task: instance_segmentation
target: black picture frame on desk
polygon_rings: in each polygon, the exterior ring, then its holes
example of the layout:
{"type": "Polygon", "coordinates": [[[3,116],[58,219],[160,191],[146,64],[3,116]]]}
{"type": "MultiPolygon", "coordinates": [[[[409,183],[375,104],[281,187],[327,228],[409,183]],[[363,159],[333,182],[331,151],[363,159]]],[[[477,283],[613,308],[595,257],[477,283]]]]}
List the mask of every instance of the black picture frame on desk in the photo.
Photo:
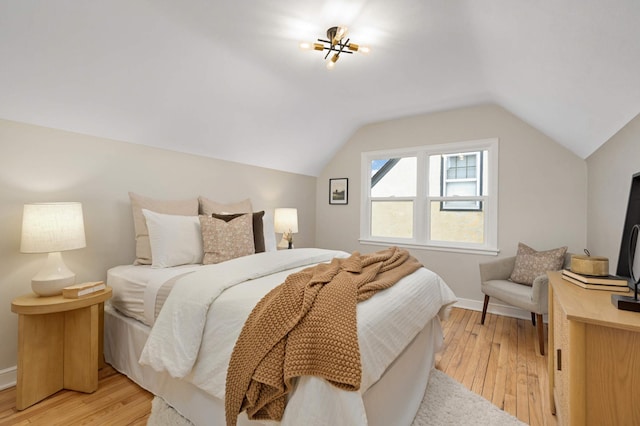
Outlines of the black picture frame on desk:
{"type": "Polygon", "coordinates": [[[334,178],[329,180],[329,204],[336,205],[344,205],[348,204],[348,178],[334,178]]]}

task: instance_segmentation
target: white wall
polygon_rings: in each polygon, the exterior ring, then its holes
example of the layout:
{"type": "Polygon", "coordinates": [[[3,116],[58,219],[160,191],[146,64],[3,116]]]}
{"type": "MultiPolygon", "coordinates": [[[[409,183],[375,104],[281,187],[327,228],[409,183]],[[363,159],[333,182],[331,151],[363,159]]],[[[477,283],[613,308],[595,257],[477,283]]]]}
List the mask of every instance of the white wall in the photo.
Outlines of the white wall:
{"type": "MultiPolygon", "coordinates": [[[[514,255],[519,240],[541,251],[567,245],[570,251],[581,252],[586,242],[586,207],[587,187],[586,162],[500,107],[487,105],[403,118],[367,125],[357,131],[337,154],[317,179],[317,243],[319,247],[370,252],[382,247],[359,244],[360,184],[360,152],[489,138],[499,138],[499,224],[498,243],[501,257],[514,255]],[[349,178],[349,205],[328,205],[329,178],[349,178]]],[[[424,250],[412,250],[413,254],[426,266],[442,276],[459,298],[481,301],[483,296],[480,290],[478,263],[496,259],[492,256],[453,253],[424,250]]]]}
{"type": "Polygon", "coordinates": [[[632,175],[640,171],[640,115],[638,115],[587,159],[589,192],[587,216],[588,220],[588,228],[587,241],[590,252],[594,255],[609,257],[610,274],[616,272],[618,257],[621,241],[632,175]]]}
{"type": "Polygon", "coordinates": [[[77,282],[106,279],[106,270],[115,265],[132,263],[135,256],[133,222],[128,195],[129,191],[156,198],[181,199],[202,195],[221,202],[232,202],[250,197],[255,211],[280,207],[298,207],[300,233],[295,236],[295,246],[307,247],[315,245],[315,178],[147,147],[8,121],[0,120],[0,339],[0,388],[4,377],[11,377],[11,370],[16,364],[17,342],[17,315],[9,311],[12,298],[30,292],[31,277],[37,273],[45,258],[46,254],[23,254],[19,252],[23,203],[46,201],[79,201],[83,203],[87,248],[63,253],[66,263],[77,275],[77,282]]]}

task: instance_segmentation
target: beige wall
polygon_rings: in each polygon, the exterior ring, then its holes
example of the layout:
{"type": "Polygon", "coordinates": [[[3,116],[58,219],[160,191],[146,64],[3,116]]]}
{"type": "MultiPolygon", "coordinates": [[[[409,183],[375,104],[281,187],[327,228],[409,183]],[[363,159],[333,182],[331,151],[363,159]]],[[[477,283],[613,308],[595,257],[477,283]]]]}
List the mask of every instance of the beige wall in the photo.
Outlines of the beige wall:
{"type": "MultiPolygon", "coordinates": [[[[317,243],[320,247],[371,252],[381,247],[359,244],[360,184],[360,152],[499,137],[499,232],[498,237],[500,257],[514,255],[520,240],[541,251],[568,244],[570,251],[582,251],[586,242],[586,199],[587,195],[586,162],[500,107],[488,105],[431,114],[409,117],[368,125],[358,130],[337,154],[320,175],[317,184],[317,243]],[[328,205],[328,188],[329,178],[349,178],[349,205],[328,205]]],[[[490,256],[421,250],[411,251],[427,267],[441,275],[459,297],[473,301],[483,300],[479,285],[478,263],[496,259],[490,256]]]]}
{"type": "Polygon", "coordinates": [[[11,300],[17,296],[30,292],[30,279],[40,268],[47,255],[19,253],[19,246],[23,203],[50,201],[79,201],[83,203],[87,248],[64,253],[65,262],[77,275],[77,281],[106,279],[106,269],[114,265],[132,263],[134,256],[135,246],[128,191],[157,198],[180,199],[203,195],[221,202],[231,202],[250,197],[256,210],[296,206],[299,210],[299,232],[296,236],[296,246],[309,247],[315,245],[315,178],[152,148],[18,123],[0,120],[0,339],[0,374],[16,365],[17,329],[17,316],[10,311],[11,300]]]}
{"type": "Polygon", "coordinates": [[[640,171],[640,115],[638,115],[587,159],[589,192],[587,216],[588,220],[588,229],[587,240],[589,249],[593,255],[609,257],[610,273],[616,272],[618,258],[632,175],[640,171]]]}

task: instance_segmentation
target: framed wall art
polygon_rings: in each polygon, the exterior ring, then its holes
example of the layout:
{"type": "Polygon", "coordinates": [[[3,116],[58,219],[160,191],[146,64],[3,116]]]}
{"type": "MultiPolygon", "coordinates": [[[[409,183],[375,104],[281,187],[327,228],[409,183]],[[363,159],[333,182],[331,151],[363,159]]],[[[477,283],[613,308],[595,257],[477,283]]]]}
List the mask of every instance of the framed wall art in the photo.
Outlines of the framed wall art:
{"type": "Polygon", "coordinates": [[[329,179],[329,204],[345,205],[348,204],[348,178],[337,178],[333,179],[329,179]]]}

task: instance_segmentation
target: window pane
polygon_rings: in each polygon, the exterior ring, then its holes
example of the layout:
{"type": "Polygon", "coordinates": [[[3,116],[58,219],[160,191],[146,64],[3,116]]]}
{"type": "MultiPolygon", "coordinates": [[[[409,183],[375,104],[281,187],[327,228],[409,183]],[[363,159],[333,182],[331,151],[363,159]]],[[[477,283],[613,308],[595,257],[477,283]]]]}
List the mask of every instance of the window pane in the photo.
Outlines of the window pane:
{"type": "MultiPolygon", "coordinates": [[[[433,201],[430,208],[431,216],[430,231],[431,239],[436,241],[455,242],[476,243],[480,244],[484,243],[484,224],[485,218],[484,211],[469,211],[441,210],[439,202],[433,201]]],[[[446,203],[448,208],[456,203],[472,203],[476,209],[476,202],[460,201],[446,203]]]]}
{"type": "Polygon", "coordinates": [[[416,196],[417,174],[417,162],[416,157],[406,157],[404,158],[394,158],[379,160],[375,160],[371,162],[371,169],[372,173],[371,180],[371,197],[411,197],[416,196]]]}
{"type": "Polygon", "coordinates": [[[445,196],[476,196],[477,186],[475,181],[460,181],[458,182],[451,182],[447,183],[446,187],[445,196]]]}
{"type": "Polygon", "coordinates": [[[445,210],[480,210],[482,203],[479,201],[443,201],[441,208],[445,210]]]}
{"type": "Polygon", "coordinates": [[[440,196],[442,188],[442,174],[441,170],[442,162],[442,155],[429,155],[429,196],[440,196]]]}
{"type": "Polygon", "coordinates": [[[371,212],[371,236],[386,237],[413,238],[413,201],[373,201],[371,212]]]}

